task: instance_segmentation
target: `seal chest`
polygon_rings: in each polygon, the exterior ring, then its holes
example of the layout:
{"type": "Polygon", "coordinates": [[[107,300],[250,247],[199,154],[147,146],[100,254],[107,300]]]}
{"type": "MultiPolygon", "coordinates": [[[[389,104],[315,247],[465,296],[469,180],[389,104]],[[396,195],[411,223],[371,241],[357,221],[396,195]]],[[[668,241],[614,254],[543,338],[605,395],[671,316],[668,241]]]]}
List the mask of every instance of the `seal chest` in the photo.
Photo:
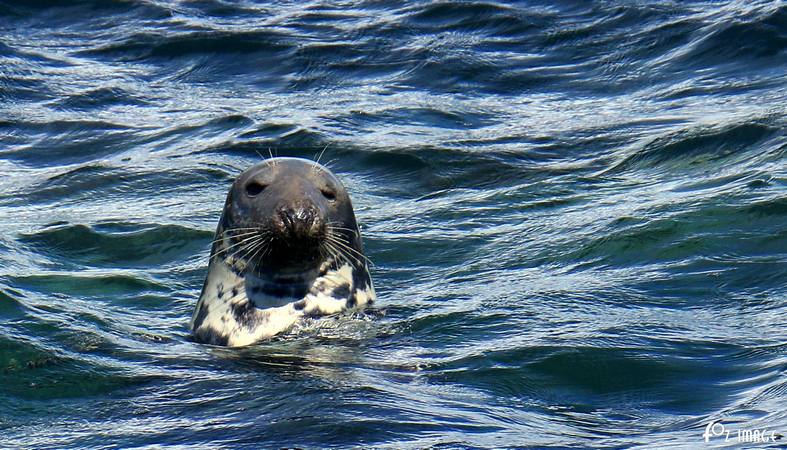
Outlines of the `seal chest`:
{"type": "Polygon", "coordinates": [[[197,341],[214,345],[235,346],[248,345],[286,330],[303,317],[317,317],[362,307],[375,300],[375,294],[350,198],[341,182],[326,168],[314,162],[298,158],[273,158],[260,163],[241,174],[234,182],[228,194],[212,247],[207,277],[190,323],[193,336],[197,341]]]}

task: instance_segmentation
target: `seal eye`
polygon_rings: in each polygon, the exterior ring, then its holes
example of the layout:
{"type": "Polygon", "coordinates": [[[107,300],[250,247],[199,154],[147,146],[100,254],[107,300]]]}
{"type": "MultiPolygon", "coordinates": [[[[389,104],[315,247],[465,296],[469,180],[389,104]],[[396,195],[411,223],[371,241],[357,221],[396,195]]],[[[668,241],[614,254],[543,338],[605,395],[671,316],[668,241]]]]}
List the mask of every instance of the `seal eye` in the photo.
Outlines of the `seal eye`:
{"type": "Polygon", "coordinates": [[[336,193],[334,191],[327,189],[322,189],[321,192],[324,197],[328,200],[331,201],[335,201],[336,197],[336,193]]]}
{"type": "Polygon", "coordinates": [[[248,184],[247,184],[245,188],[246,192],[247,195],[252,197],[257,195],[263,191],[266,187],[266,185],[261,184],[255,181],[253,181],[248,184]]]}

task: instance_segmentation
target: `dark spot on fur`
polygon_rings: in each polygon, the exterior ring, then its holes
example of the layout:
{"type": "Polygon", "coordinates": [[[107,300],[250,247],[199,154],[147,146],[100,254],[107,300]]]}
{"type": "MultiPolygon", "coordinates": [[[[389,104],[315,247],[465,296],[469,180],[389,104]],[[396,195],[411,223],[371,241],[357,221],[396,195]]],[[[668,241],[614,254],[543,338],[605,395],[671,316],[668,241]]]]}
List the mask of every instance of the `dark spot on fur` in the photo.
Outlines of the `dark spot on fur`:
{"type": "Polygon", "coordinates": [[[217,296],[219,299],[223,298],[224,292],[224,287],[223,283],[219,283],[217,286],[217,296]]]}
{"type": "Polygon", "coordinates": [[[220,346],[228,346],[229,337],[225,335],[221,334],[215,330],[210,328],[196,328],[193,335],[196,341],[203,343],[220,346]]]}
{"type": "Polygon", "coordinates": [[[350,297],[351,293],[349,284],[343,284],[338,286],[331,291],[331,296],[337,299],[341,299],[350,297]]]}
{"type": "Polygon", "coordinates": [[[232,311],[233,315],[236,321],[240,324],[242,324],[249,321],[246,316],[250,314],[254,308],[250,301],[240,303],[232,306],[232,311]]]}
{"type": "Polygon", "coordinates": [[[301,300],[297,302],[296,301],[293,305],[293,308],[298,311],[300,311],[304,309],[306,305],[306,301],[305,300],[301,300]]]}
{"type": "Polygon", "coordinates": [[[236,276],[243,277],[245,276],[244,271],[242,267],[239,267],[238,261],[234,261],[233,263],[229,265],[230,269],[236,276]]]}
{"type": "Polygon", "coordinates": [[[232,289],[232,297],[237,297],[238,293],[238,291],[237,287],[236,287],[232,289]]]}
{"type": "Polygon", "coordinates": [[[346,307],[348,308],[352,308],[356,306],[357,302],[356,296],[354,292],[347,300],[346,307]]]}
{"type": "Polygon", "coordinates": [[[232,312],[236,322],[239,326],[247,328],[251,330],[255,329],[259,324],[264,315],[260,315],[254,305],[249,300],[232,306],[232,312]]]}
{"type": "Polygon", "coordinates": [[[304,313],[304,317],[311,318],[318,318],[322,316],[323,314],[319,308],[316,308],[304,313]]]}
{"type": "Polygon", "coordinates": [[[368,271],[366,267],[359,268],[354,266],[353,271],[353,283],[357,291],[358,290],[367,290],[371,284],[371,279],[368,271]]]}
{"type": "Polygon", "coordinates": [[[198,310],[195,317],[193,329],[197,329],[204,321],[208,314],[208,305],[203,302],[198,305],[198,310]]]}
{"type": "Polygon", "coordinates": [[[255,286],[252,290],[253,293],[263,293],[268,296],[282,298],[302,298],[310,291],[306,285],[279,285],[269,284],[264,286],[255,286]]]}
{"type": "Polygon", "coordinates": [[[325,284],[322,280],[318,282],[313,284],[309,290],[309,292],[313,295],[317,295],[322,292],[323,289],[325,284]]]}

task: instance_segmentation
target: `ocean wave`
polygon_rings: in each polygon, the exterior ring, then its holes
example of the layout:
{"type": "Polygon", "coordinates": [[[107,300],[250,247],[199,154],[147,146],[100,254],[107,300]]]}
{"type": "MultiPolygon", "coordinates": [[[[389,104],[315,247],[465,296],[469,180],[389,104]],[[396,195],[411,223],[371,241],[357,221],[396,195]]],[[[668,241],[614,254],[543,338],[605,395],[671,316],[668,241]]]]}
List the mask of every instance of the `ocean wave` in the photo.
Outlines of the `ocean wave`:
{"type": "Polygon", "coordinates": [[[702,445],[702,432],[712,419],[736,427],[784,429],[785,249],[785,42],[786,8],[777,2],[495,2],[266,2],[205,0],[37,1],[0,3],[0,110],[0,385],[0,426],[7,447],[142,447],[175,443],[187,447],[370,447],[381,448],[554,446],[618,448],[702,445]],[[188,322],[204,279],[211,242],[231,181],[245,169],[275,155],[319,159],[347,185],[363,235],[379,301],[364,313],[311,321],[261,345],[239,350],[205,347],[189,340],[188,322]]]}

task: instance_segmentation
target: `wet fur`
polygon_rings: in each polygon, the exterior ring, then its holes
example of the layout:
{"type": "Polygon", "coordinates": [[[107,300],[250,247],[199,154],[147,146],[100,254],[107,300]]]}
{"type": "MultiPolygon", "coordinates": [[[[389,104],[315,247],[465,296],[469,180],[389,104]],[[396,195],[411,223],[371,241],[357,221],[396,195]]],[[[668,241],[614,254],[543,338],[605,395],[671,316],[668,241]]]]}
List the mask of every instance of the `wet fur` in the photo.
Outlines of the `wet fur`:
{"type": "MultiPolygon", "coordinates": [[[[229,211],[234,205],[229,194],[223,214],[218,226],[209,264],[208,274],[190,324],[195,340],[209,344],[225,346],[243,346],[271,337],[288,329],[303,317],[316,317],[335,314],[351,309],[362,307],[374,301],[376,297],[360,241],[360,235],[355,224],[355,231],[344,228],[332,232],[344,234],[339,242],[346,242],[351,251],[327,251],[318,266],[297,275],[298,284],[281,287],[256,274],[247,258],[249,252],[238,251],[239,244],[231,239],[232,229],[229,211]]],[[[269,167],[276,167],[278,160],[268,160],[269,167]]]]}

